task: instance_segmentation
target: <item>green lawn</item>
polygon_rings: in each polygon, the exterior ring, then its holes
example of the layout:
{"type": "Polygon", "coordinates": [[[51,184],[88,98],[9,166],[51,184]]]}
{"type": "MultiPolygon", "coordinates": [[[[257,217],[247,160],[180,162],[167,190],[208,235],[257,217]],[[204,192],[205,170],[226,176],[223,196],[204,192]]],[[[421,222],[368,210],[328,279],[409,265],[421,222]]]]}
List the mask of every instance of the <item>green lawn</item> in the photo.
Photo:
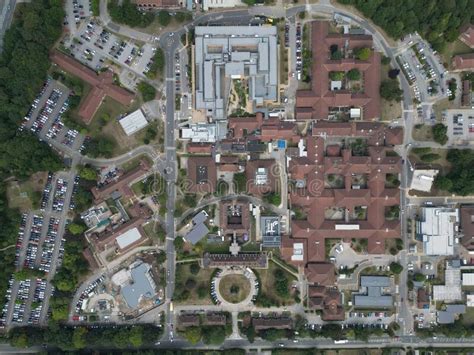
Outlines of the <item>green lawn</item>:
{"type": "Polygon", "coordinates": [[[176,303],[181,303],[203,305],[212,304],[212,301],[210,297],[210,283],[212,274],[215,269],[200,269],[197,275],[191,274],[190,267],[191,263],[178,263],[176,266],[176,281],[175,294],[172,296],[176,303]],[[187,294],[186,299],[178,299],[180,294],[183,295],[183,292],[187,294]],[[190,279],[194,280],[194,286],[190,287],[190,279]],[[203,297],[199,297],[199,289],[201,288],[203,297]]]}

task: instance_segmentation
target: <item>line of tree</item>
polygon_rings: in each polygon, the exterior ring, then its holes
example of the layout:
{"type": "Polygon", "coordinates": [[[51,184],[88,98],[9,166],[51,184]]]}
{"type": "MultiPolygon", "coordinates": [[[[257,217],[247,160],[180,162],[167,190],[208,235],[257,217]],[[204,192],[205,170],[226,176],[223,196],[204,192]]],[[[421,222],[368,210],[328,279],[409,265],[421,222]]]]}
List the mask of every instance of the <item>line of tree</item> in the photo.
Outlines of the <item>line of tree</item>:
{"type": "Polygon", "coordinates": [[[123,0],[120,5],[119,0],[113,0],[108,3],[108,11],[110,16],[113,21],[117,23],[124,24],[131,27],[145,27],[149,25],[153,22],[155,16],[152,12],[143,13],[138,10],[136,5],[129,0],[123,0]]]}
{"type": "Polygon", "coordinates": [[[388,0],[369,1],[365,0],[337,0],[340,4],[353,5],[367,17],[373,20],[375,24],[383,28],[385,32],[392,37],[398,39],[410,33],[417,31],[432,44],[433,48],[439,51],[443,50],[447,42],[453,42],[459,35],[459,28],[471,22],[474,15],[474,8],[469,0],[399,0],[394,7],[394,1],[388,0]]]}
{"type": "Polygon", "coordinates": [[[16,327],[11,330],[8,335],[8,340],[12,346],[23,348],[45,344],[49,346],[58,348],[64,351],[72,350],[91,349],[99,347],[103,349],[129,349],[138,348],[144,346],[152,347],[162,334],[162,327],[151,325],[123,325],[103,326],[92,329],[85,326],[71,327],[62,325],[52,322],[45,328],[35,327],[16,327]]]}

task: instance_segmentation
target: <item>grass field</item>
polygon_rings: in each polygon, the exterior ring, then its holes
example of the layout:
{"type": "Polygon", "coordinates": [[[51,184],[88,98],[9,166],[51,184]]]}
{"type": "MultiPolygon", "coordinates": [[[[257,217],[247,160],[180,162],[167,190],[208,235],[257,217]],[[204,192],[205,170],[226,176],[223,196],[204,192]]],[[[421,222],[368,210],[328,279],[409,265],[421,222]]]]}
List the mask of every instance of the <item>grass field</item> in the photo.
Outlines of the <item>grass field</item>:
{"type": "Polygon", "coordinates": [[[474,323],[474,308],[472,307],[468,307],[466,308],[466,312],[467,313],[463,314],[463,323],[467,325],[473,325],[474,323]]]}
{"type": "Polygon", "coordinates": [[[432,127],[428,125],[422,125],[420,126],[416,126],[413,128],[412,135],[413,139],[419,141],[432,141],[433,139],[432,131],[432,127]]]}
{"type": "Polygon", "coordinates": [[[33,175],[29,180],[22,182],[14,181],[9,183],[7,189],[8,204],[10,208],[18,208],[22,212],[39,208],[39,204],[41,199],[42,191],[47,178],[47,172],[41,172],[33,175]]]}
{"type": "Polygon", "coordinates": [[[452,61],[452,57],[459,54],[464,54],[471,53],[472,51],[468,46],[461,41],[460,40],[456,40],[456,41],[447,44],[444,51],[441,54],[443,61],[443,63],[446,63],[450,68],[452,61]]]}
{"type": "Polygon", "coordinates": [[[254,270],[258,275],[260,279],[261,285],[261,291],[270,298],[282,304],[293,304],[294,302],[293,298],[286,299],[281,297],[276,293],[275,286],[275,279],[274,274],[275,270],[280,269],[284,271],[289,281],[289,287],[291,287],[291,283],[297,279],[294,276],[286,271],[287,270],[282,269],[271,260],[269,262],[268,269],[254,270]]]}
{"type": "Polygon", "coordinates": [[[175,302],[180,303],[202,305],[208,305],[213,303],[210,297],[210,285],[211,277],[213,270],[211,269],[200,269],[197,275],[191,274],[190,267],[191,263],[178,263],[176,266],[176,281],[175,294],[184,290],[187,290],[186,284],[189,279],[193,279],[195,282],[195,286],[191,289],[189,289],[189,297],[185,300],[179,300],[175,302]],[[206,289],[205,297],[200,298],[198,294],[198,288],[206,289]]]}
{"type": "MultiPolygon", "coordinates": [[[[382,99],[381,100],[381,117],[380,117],[382,121],[392,121],[401,119],[402,113],[402,109],[401,104],[393,101],[392,102],[382,99]]],[[[388,73],[390,69],[390,65],[381,65],[381,76],[382,80],[387,79],[388,77],[388,73]]]]}
{"type": "Polygon", "coordinates": [[[223,298],[227,301],[231,303],[238,303],[243,301],[249,294],[251,286],[249,280],[245,276],[241,275],[234,274],[225,276],[220,280],[219,287],[219,291],[223,298]]]}

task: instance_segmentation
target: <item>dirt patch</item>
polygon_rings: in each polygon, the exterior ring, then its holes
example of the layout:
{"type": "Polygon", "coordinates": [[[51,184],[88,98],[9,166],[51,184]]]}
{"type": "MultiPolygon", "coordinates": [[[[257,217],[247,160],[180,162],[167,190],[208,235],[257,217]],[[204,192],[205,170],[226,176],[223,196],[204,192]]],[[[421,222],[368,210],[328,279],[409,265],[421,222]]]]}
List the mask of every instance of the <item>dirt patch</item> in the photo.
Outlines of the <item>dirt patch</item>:
{"type": "Polygon", "coordinates": [[[219,291],[222,297],[227,301],[231,303],[239,303],[243,301],[249,294],[251,286],[249,280],[243,275],[234,274],[225,276],[220,280],[219,287],[219,291]]]}
{"type": "Polygon", "coordinates": [[[47,177],[47,172],[34,173],[31,178],[23,182],[17,181],[13,181],[8,184],[7,191],[8,206],[11,208],[18,208],[22,213],[30,210],[39,208],[42,193],[47,177]]]}
{"type": "Polygon", "coordinates": [[[421,141],[433,141],[432,128],[431,126],[421,124],[419,125],[415,125],[412,132],[412,136],[414,140],[421,141]]]}

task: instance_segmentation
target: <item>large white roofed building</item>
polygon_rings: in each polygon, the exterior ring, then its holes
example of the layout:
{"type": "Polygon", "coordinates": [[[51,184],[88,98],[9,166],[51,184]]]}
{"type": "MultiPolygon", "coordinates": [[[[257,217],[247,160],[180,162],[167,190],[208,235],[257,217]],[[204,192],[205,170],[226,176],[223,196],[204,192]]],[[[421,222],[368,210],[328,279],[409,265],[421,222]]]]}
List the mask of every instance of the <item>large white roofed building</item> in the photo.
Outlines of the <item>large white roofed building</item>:
{"type": "Polygon", "coordinates": [[[132,113],[121,119],[119,122],[125,132],[126,135],[129,136],[137,132],[147,126],[148,122],[140,108],[132,113]]]}
{"type": "MultiPolygon", "coordinates": [[[[261,106],[266,102],[275,102],[278,98],[278,54],[277,31],[276,27],[270,26],[197,26],[195,30],[195,61],[194,65],[195,83],[195,109],[201,111],[210,122],[227,120],[227,104],[232,86],[232,80],[244,78],[248,80],[248,98],[254,106],[261,106]]],[[[217,138],[225,138],[227,132],[226,128],[218,126],[217,138]]]]}
{"type": "Polygon", "coordinates": [[[454,251],[454,241],[455,235],[459,221],[459,209],[440,207],[425,207],[421,209],[421,214],[420,219],[417,223],[416,230],[417,236],[422,239],[424,250],[426,255],[453,255],[454,251]]]}
{"type": "Polygon", "coordinates": [[[140,232],[137,228],[132,228],[119,236],[115,239],[120,249],[124,249],[128,247],[142,238],[142,236],[140,232]]]}

